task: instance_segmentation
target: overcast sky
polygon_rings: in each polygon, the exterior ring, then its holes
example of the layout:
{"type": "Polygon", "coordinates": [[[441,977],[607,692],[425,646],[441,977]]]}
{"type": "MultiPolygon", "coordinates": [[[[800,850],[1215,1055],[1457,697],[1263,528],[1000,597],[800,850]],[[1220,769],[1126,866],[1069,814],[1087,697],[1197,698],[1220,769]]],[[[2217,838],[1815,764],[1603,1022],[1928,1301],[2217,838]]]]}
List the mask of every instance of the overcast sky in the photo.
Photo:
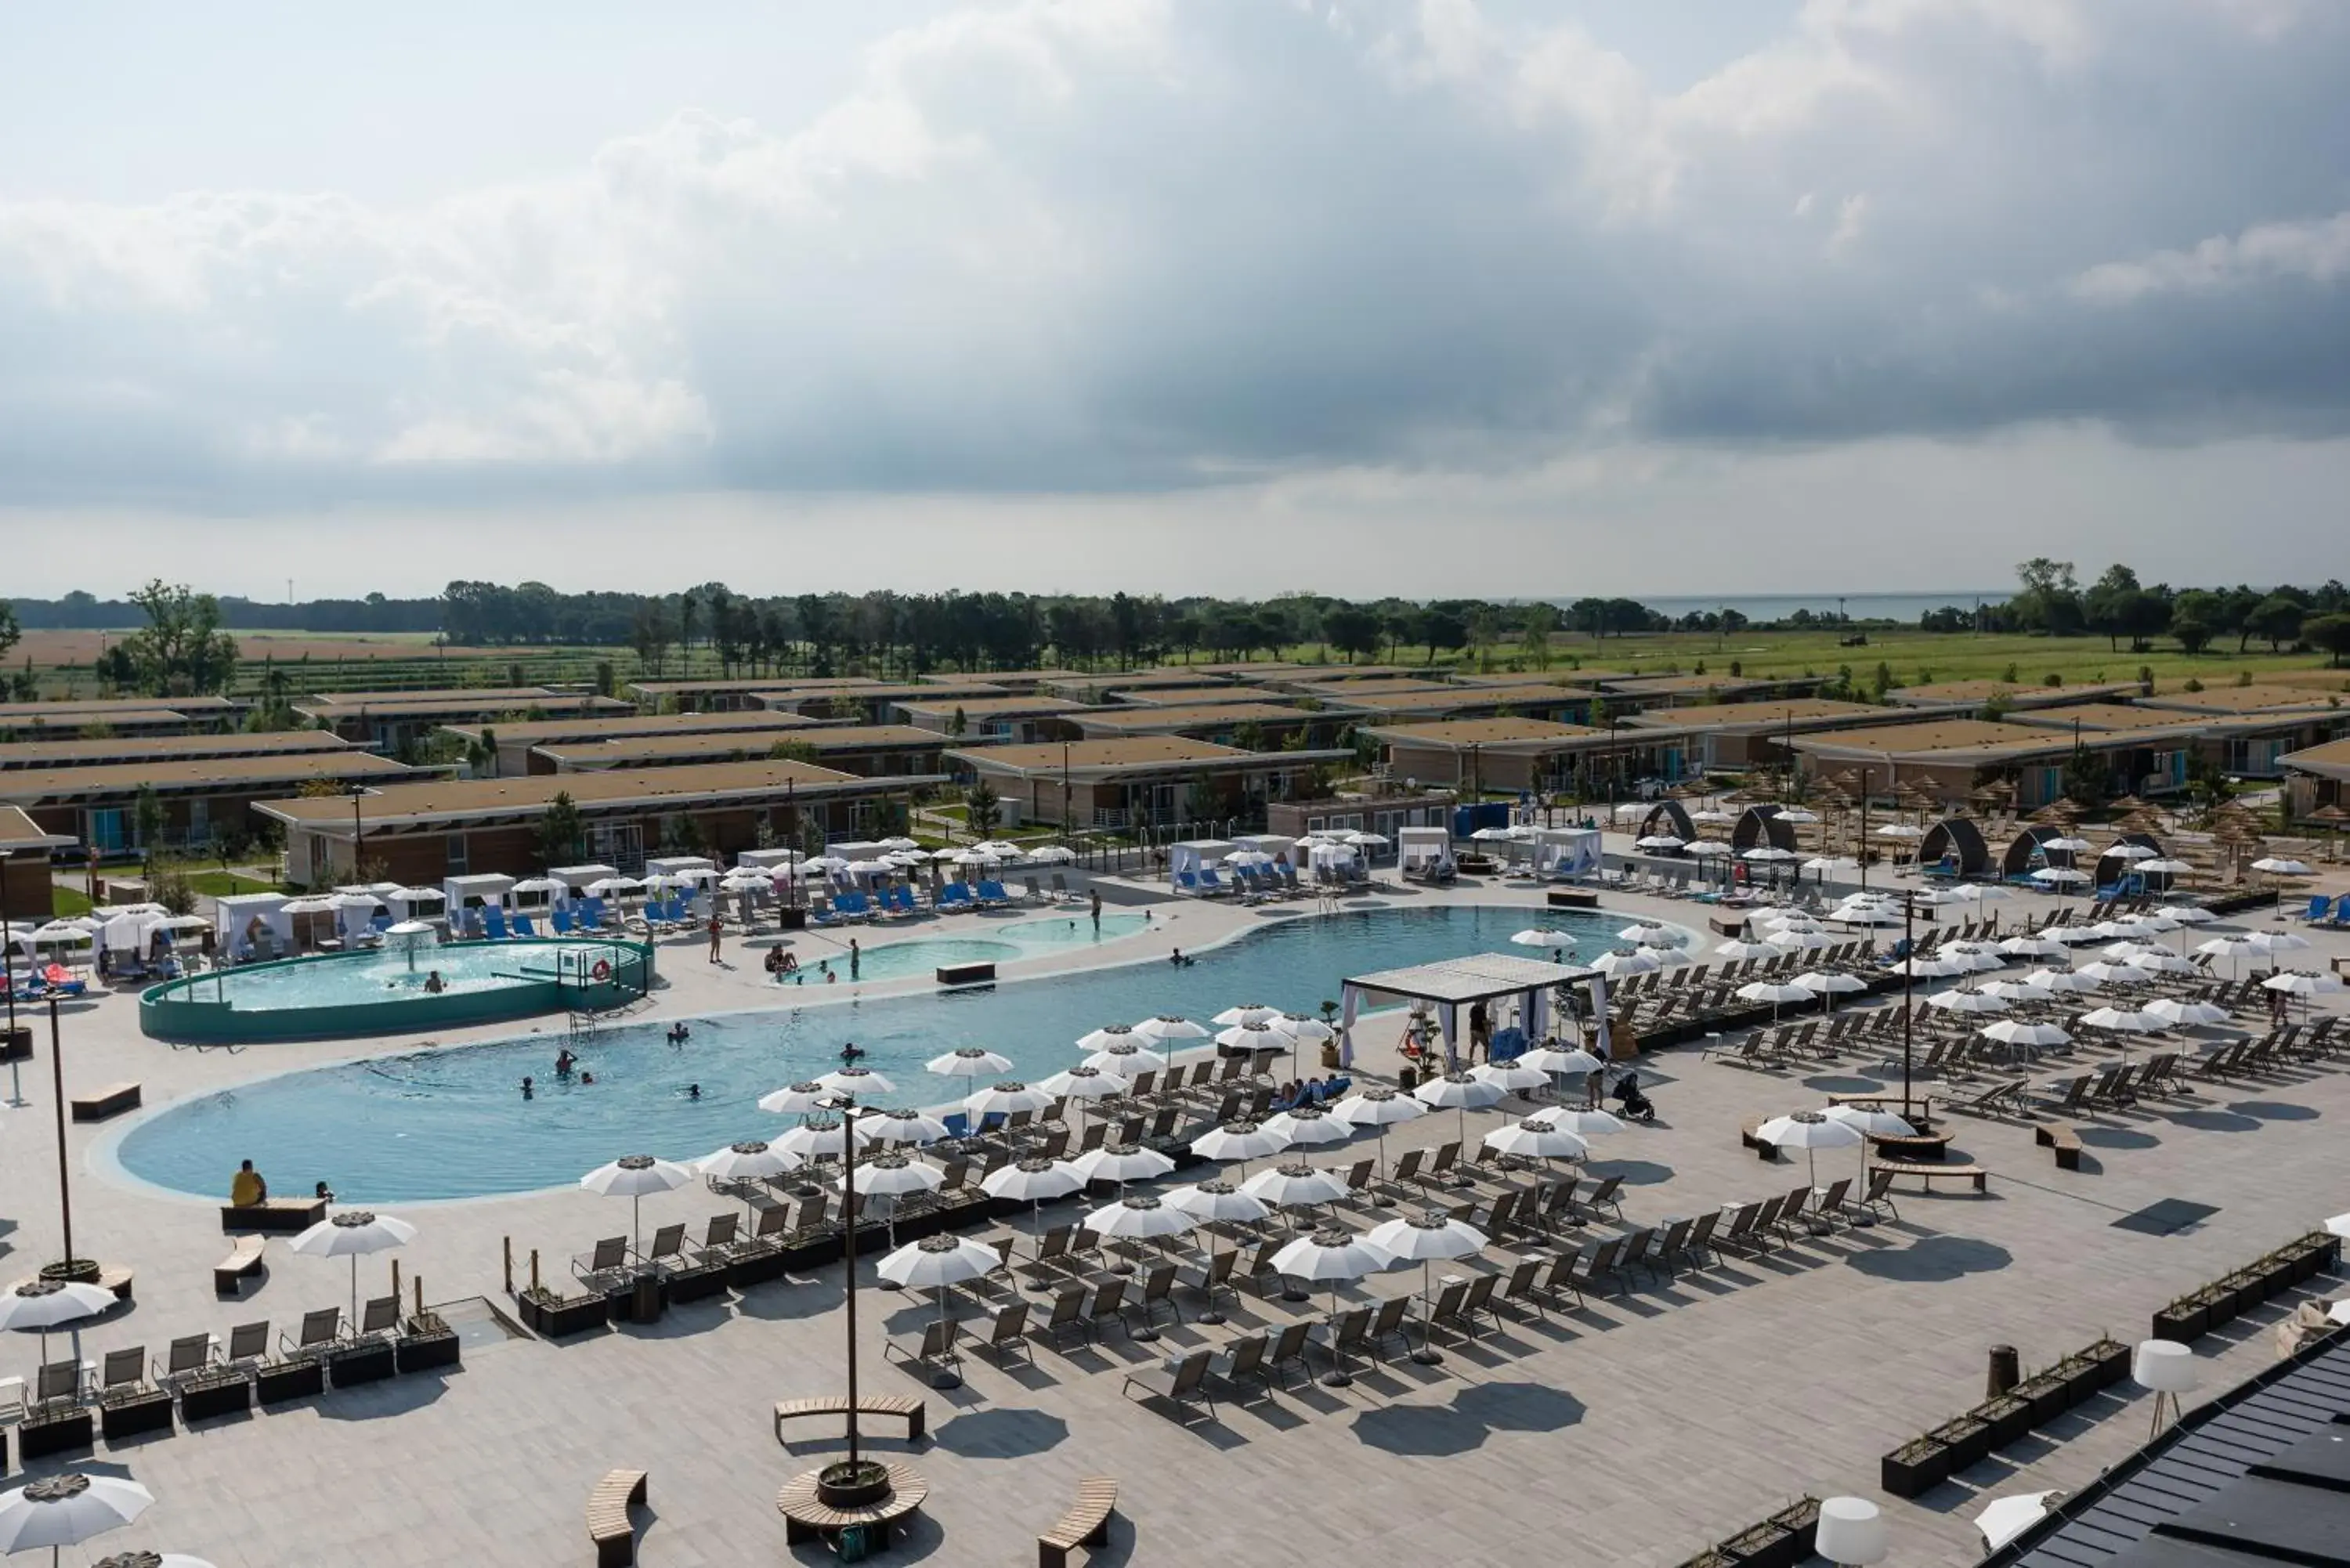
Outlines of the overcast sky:
{"type": "Polygon", "coordinates": [[[116,591],[154,574],[256,595],[433,591],[457,575],[608,587],[1112,589],[1252,593],[1700,594],[1991,587],[2025,555],[2132,560],[2151,581],[2316,579],[2350,571],[2350,7],[2336,0],[726,0],[669,7],[583,0],[369,6],[93,3],[10,9],[0,45],[0,592],[116,591]]]}

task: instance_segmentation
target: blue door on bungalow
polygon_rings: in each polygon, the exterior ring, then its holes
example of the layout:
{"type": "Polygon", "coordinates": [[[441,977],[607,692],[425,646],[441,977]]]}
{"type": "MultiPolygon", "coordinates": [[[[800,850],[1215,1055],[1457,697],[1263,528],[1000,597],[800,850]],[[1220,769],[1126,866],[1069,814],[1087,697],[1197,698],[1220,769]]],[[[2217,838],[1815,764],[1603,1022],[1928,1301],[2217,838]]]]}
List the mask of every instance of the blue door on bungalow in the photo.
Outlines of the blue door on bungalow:
{"type": "Polygon", "coordinates": [[[86,842],[92,852],[103,857],[120,853],[128,847],[126,813],[123,808],[92,808],[87,814],[86,842]]]}
{"type": "Polygon", "coordinates": [[[2035,807],[2048,804],[2059,798],[2063,791],[2063,771],[2061,766],[2051,764],[2025,769],[2028,782],[2026,797],[2021,804],[2028,807],[2035,807]]]}
{"type": "Polygon", "coordinates": [[[1669,783],[1678,783],[1683,775],[1683,750],[1678,745],[1660,748],[1659,753],[1661,775],[1669,783]]]}

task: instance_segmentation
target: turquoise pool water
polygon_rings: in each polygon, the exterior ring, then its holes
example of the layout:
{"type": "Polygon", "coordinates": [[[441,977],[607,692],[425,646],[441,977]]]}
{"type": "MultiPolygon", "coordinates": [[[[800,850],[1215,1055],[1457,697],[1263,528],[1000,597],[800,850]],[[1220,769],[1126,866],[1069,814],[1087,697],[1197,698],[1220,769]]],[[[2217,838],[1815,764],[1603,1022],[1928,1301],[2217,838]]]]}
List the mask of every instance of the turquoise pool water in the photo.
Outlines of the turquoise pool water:
{"type": "Polygon", "coordinates": [[[1146,918],[1139,913],[1105,914],[1097,934],[1087,914],[1011,919],[988,929],[984,936],[919,939],[872,945],[886,931],[861,928],[853,932],[832,929],[812,932],[794,945],[807,975],[799,984],[821,983],[819,963],[826,961],[845,980],[850,977],[847,943],[853,935],[862,946],[855,978],[869,983],[927,975],[940,966],[977,962],[1008,963],[1118,940],[1142,931],[1146,918]]]}
{"type": "Polygon", "coordinates": [[[183,993],[190,1001],[223,1002],[242,1013],[350,1005],[424,996],[429,975],[440,974],[442,995],[456,996],[577,978],[581,957],[609,953],[611,943],[553,939],[529,942],[480,943],[420,949],[414,952],[359,953],[229,969],[185,981],[183,993]]]}
{"type": "MultiPolygon", "coordinates": [[[[558,1033],[296,1071],[170,1106],[130,1128],[116,1148],[121,1167],[140,1180],[192,1194],[217,1196],[240,1158],[250,1158],[280,1191],[303,1190],[323,1179],[347,1201],[394,1203],[513,1193],[569,1183],[595,1166],[631,1151],[691,1159],[732,1141],[776,1135],[791,1123],[756,1109],[761,1094],[837,1066],[844,1041],[865,1049],[864,1064],[893,1079],[899,1102],[934,1105],[957,1097],[958,1084],[924,1072],[923,1062],[963,1045],[983,1045],[1014,1060],[1018,1075],[1038,1078],[1080,1060],[1074,1040],[1098,1025],[1173,1012],[1203,1021],[1237,1002],[1255,1002],[1313,1013],[1345,976],[1481,951],[1512,950],[1507,939],[1528,921],[1527,910],[1449,907],[1276,919],[1177,969],[1161,959],[980,989],[811,1004],[695,1020],[686,1044],[666,1044],[667,1020],[601,1032],[580,1053],[596,1083],[553,1081],[558,1033]],[[518,1089],[525,1074],[537,1080],[531,1100],[518,1089]]],[[[1545,910],[1544,920],[1587,934],[1579,950],[1587,958],[1611,946],[1621,917],[1545,910]]]]}

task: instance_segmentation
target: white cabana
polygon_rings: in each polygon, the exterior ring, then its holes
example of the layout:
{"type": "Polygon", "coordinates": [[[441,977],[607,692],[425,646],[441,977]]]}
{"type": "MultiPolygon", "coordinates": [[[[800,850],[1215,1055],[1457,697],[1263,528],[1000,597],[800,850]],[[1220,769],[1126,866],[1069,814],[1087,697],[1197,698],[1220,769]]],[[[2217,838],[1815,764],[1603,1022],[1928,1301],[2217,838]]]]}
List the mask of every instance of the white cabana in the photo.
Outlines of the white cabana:
{"type": "Polygon", "coordinates": [[[1168,878],[1170,886],[1177,886],[1181,874],[1187,872],[1196,875],[1204,868],[1212,868],[1222,865],[1225,857],[1235,852],[1238,846],[1233,841],[1217,839],[1180,842],[1170,846],[1168,852],[1168,878]]]}
{"type": "Polygon", "coordinates": [[[1542,874],[1575,877],[1597,872],[1602,863],[1602,836],[1599,830],[1573,827],[1537,827],[1533,843],[1535,869],[1542,874]]]}
{"type": "Polygon", "coordinates": [[[494,873],[481,873],[446,877],[441,887],[452,929],[468,935],[484,934],[483,911],[493,907],[504,910],[509,907],[515,877],[494,873]]]}
{"type": "Polygon", "coordinates": [[[244,955],[265,945],[281,954],[292,951],[293,919],[281,912],[291,898],[276,892],[227,896],[215,900],[214,927],[218,950],[222,954],[244,955]]]}
{"type": "Polygon", "coordinates": [[[593,884],[620,875],[617,867],[600,863],[588,863],[551,868],[546,875],[560,881],[569,888],[571,897],[577,898],[584,896],[588,888],[593,884]]]}
{"type": "Polygon", "coordinates": [[[1550,1032],[1551,993],[1555,987],[1577,984],[1588,985],[1603,1055],[1607,1044],[1605,975],[1586,966],[1556,964],[1509,953],[1473,954],[1430,964],[1350,977],[1342,981],[1339,1034],[1341,1064],[1353,1064],[1352,1032],[1366,997],[1431,1003],[1440,1030],[1448,1071],[1457,1069],[1461,1008],[1512,996],[1519,1000],[1519,1021],[1529,1044],[1539,1044],[1550,1032]]]}
{"type": "Polygon", "coordinates": [[[1399,856],[1399,874],[1408,878],[1423,878],[1445,875],[1453,863],[1451,832],[1442,826],[1402,826],[1396,830],[1399,856]]]}

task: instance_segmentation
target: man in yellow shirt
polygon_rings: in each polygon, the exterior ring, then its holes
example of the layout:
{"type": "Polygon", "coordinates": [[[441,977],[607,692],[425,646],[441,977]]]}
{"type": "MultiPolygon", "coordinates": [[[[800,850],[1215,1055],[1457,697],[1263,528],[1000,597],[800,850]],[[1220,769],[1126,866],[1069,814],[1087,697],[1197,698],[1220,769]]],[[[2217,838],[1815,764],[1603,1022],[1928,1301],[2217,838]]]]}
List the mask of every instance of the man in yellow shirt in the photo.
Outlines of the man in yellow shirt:
{"type": "Polygon", "coordinates": [[[252,1159],[243,1160],[240,1169],[232,1179],[231,1204],[234,1207],[250,1207],[265,1202],[268,1197],[265,1179],[255,1170],[252,1159]]]}

